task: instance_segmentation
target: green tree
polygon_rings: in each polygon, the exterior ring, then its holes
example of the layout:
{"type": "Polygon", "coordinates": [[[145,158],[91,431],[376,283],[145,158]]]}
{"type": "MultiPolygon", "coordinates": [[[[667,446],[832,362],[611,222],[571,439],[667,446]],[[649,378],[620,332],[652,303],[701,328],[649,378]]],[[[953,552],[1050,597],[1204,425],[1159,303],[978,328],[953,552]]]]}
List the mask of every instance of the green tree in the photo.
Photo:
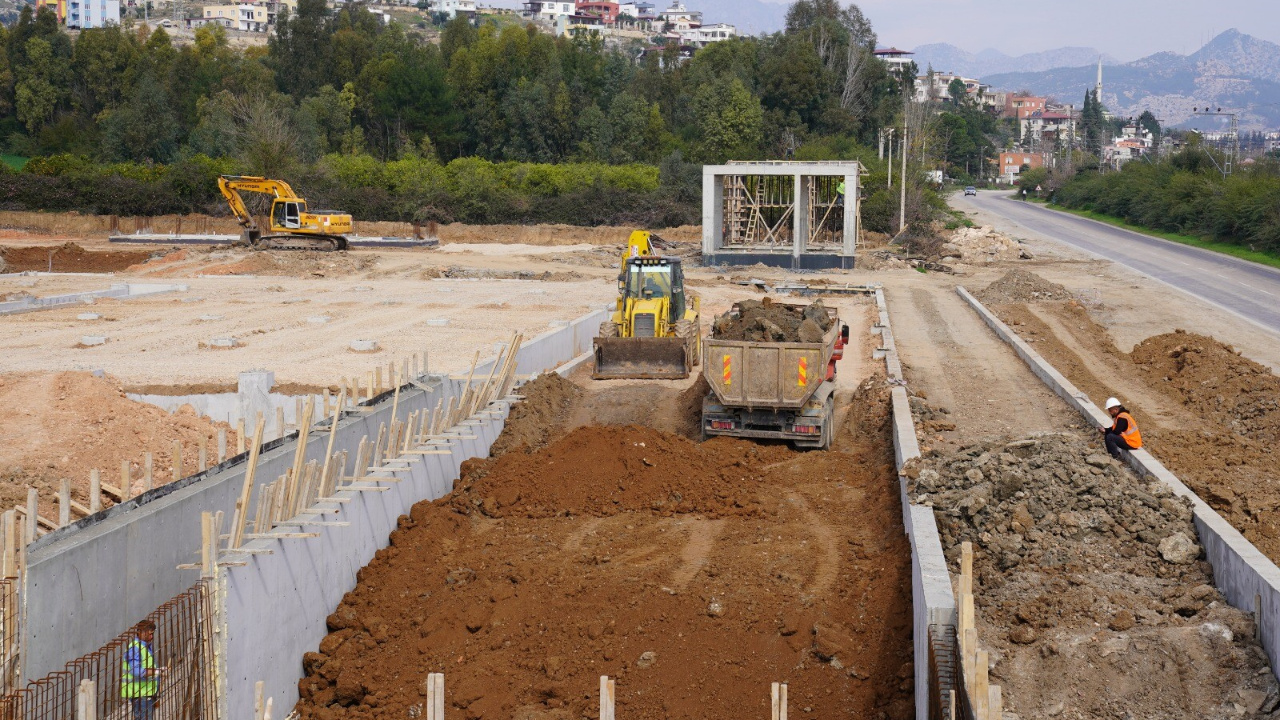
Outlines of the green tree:
{"type": "Polygon", "coordinates": [[[700,136],[697,147],[699,158],[705,162],[722,162],[736,155],[741,159],[752,159],[757,155],[762,140],[763,112],[758,99],[749,92],[739,79],[733,78],[704,86],[699,89],[694,102],[700,136]]]}
{"type": "Polygon", "coordinates": [[[18,118],[33,133],[50,120],[69,94],[71,72],[69,60],[55,54],[49,41],[39,36],[28,39],[24,53],[25,63],[18,70],[15,92],[18,118]]]}
{"type": "Polygon", "coordinates": [[[103,122],[103,156],[112,160],[152,161],[162,163],[168,162],[177,152],[179,129],[167,92],[150,69],[144,69],[136,81],[130,99],[119,107],[109,111],[103,122]]]}

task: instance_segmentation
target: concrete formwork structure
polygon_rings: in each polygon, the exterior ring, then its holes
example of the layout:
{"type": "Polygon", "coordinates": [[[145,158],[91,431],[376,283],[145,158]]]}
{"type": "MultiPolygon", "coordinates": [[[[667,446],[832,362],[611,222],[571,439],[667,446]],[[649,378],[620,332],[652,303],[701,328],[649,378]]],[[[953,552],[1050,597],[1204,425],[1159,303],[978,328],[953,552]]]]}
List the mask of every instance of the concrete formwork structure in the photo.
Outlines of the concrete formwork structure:
{"type": "MultiPolygon", "coordinates": [[[[170,483],[42,536],[27,548],[22,644],[22,678],[28,680],[61,670],[67,661],[94,651],[198,580],[198,571],[177,569],[200,559],[202,513],[221,510],[229,514],[236,504],[247,468],[247,455],[239,455],[205,472],[170,483]]],[[[352,525],[341,533],[327,525],[319,543],[294,544],[275,555],[277,577],[269,582],[242,581],[229,588],[228,617],[230,638],[251,638],[262,623],[275,623],[294,629],[273,645],[259,645],[259,654],[237,655],[227,671],[266,680],[278,679],[259,670],[282,657],[298,657],[324,635],[325,603],[354,584],[354,574],[386,540],[396,518],[415,502],[444,494],[456,478],[458,465],[467,458],[486,455],[505,415],[505,408],[493,414],[497,429],[478,426],[476,432],[448,446],[449,454],[431,455],[397,490],[354,499],[341,511],[352,514],[352,525]],[[264,609],[278,604],[291,612],[287,620],[264,609]],[[306,598],[325,587],[314,602],[306,598]]],[[[377,435],[379,426],[390,421],[394,405],[400,420],[461,394],[465,378],[432,375],[403,386],[395,403],[389,392],[339,421],[333,450],[354,452],[363,437],[377,435]]],[[[595,311],[522,344],[516,355],[516,373],[526,376],[550,369],[587,352],[606,311],[595,311]]],[[[260,489],[293,466],[297,433],[264,444],[257,466],[252,508],[260,489]]],[[[307,461],[324,457],[328,441],[327,420],[310,437],[304,454],[307,461]]],[[[482,383],[496,360],[478,363],[474,375],[482,383]]],[[[229,688],[233,701],[252,691],[252,684],[229,688]]],[[[270,688],[282,701],[288,690],[270,688]]],[[[291,682],[297,682],[297,668],[290,666],[291,682]]]]}
{"type": "Polygon", "coordinates": [[[806,162],[772,161],[764,162],[732,162],[727,165],[708,165],[703,167],[703,221],[702,252],[706,263],[745,265],[758,263],[795,269],[853,268],[860,223],[859,187],[863,166],[855,161],[806,162]],[[845,193],[838,192],[842,183],[845,193]]]}

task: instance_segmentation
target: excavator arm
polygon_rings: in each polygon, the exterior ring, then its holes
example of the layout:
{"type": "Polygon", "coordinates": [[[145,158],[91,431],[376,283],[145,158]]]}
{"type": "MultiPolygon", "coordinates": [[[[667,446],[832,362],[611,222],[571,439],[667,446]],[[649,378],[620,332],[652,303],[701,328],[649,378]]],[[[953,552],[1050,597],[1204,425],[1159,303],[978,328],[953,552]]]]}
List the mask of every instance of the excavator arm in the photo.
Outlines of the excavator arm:
{"type": "Polygon", "coordinates": [[[240,191],[271,195],[278,199],[297,199],[292,187],[283,181],[251,176],[239,176],[221,175],[218,180],[220,190],[240,224],[247,229],[253,231],[258,230],[257,224],[240,195],[240,191]]]}

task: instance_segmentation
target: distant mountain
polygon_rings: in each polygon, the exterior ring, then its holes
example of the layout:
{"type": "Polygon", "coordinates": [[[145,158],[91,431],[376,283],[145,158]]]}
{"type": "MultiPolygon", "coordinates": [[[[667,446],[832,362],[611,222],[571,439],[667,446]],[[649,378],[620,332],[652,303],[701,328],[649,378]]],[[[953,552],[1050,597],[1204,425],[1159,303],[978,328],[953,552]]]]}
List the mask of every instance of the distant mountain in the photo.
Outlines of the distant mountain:
{"type": "MultiPolygon", "coordinates": [[[[785,25],[785,18],[788,6],[759,0],[685,0],[685,5],[689,9],[703,12],[705,24],[726,23],[735,25],[741,34],[754,35],[782,30],[785,25]]],[[[523,7],[523,0],[483,0],[479,4],[499,7],[519,9],[523,7]]],[[[670,0],[650,0],[662,10],[671,5],[670,0]]]]}
{"type": "MultiPolygon", "coordinates": [[[[1240,111],[1240,128],[1246,130],[1272,130],[1280,128],[1280,45],[1256,38],[1233,29],[1220,34],[1195,53],[1185,56],[1171,52],[1162,52],[1125,64],[1104,65],[1103,104],[1114,113],[1125,116],[1135,116],[1149,109],[1164,123],[1171,126],[1211,128],[1217,126],[1214,121],[1193,116],[1193,108],[1210,106],[1240,111]]],[[[1096,83],[1096,67],[1085,66],[1034,72],[1002,73],[978,76],[985,82],[1003,90],[1029,90],[1038,94],[1055,96],[1059,101],[1081,105],[1085,92],[1096,83]]]]}
{"type": "Polygon", "coordinates": [[[1092,48],[1068,47],[1017,56],[1010,56],[991,48],[975,54],[946,43],[919,46],[914,51],[914,60],[922,72],[932,66],[935,71],[952,73],[978,78],[992,74],[1016,72],[1035,72],[1066,67],[1076,67],[1096,63],[1101,55],[1104,62],[1114,64],[1118,61],[1092,48]]]}

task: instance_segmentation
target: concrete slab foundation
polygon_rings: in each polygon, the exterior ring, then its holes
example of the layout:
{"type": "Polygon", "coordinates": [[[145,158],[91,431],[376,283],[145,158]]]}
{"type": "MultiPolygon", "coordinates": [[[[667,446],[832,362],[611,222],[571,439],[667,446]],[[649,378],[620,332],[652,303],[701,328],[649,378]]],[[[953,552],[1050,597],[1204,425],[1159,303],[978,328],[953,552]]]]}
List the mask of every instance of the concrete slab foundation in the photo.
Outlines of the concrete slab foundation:
{"type": "Polygon", "coordinates": [[[119,283],[111,285],[110,289],[53,296],[24,298],[12,301],[0,302],[0,316],[45,310],[79,304],[92,304],[96,298],[112,298],[125,299],[171,292],[184,292],[188,289],[187,285],[145,283],[119,283]]]}

